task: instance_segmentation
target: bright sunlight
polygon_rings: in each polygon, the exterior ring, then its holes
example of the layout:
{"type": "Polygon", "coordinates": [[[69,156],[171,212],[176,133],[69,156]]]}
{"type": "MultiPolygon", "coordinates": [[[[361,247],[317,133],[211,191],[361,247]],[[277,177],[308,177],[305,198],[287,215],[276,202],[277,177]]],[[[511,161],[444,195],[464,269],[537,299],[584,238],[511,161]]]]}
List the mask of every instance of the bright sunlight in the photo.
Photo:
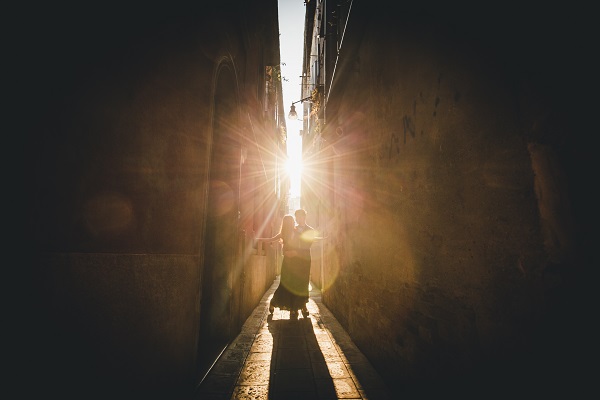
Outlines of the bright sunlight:
{"type": "Polygon", "coordinates": [[[289,158],[288,159],[286,163],[286,169],[287,173],[291,176],[296,176],[301,175],[302,171],[302,162],[296,153],[289,158]]]}
{"type": "Polygon", "coordinates": [[[292,196],[300,196],[300,184],[302,172],[302,160],[297,152],[290,152],[289,157],[286,163],[286,171],[290,178],[291,186],[291,192],[292,196]]]}
{"type": "MultiPolygon", "coordinates": [[[[282,86],[286,115],[291,104],[301,98],[301,82],[304,32],[304,23],[305,7],[303,1],[279,0],[279,19],[282,86]]],[[[287,148],[288,160],[286,164],[286,170],[290,178],[290,195],[294,198],[300,198],[300,185],[302,169],[302,140],[300,134],[302,127],[302,121],[287,120],[287,148]]],[[[302,104],[298,102],[297,107],[298,114],[302,115],[302,104]]]]}

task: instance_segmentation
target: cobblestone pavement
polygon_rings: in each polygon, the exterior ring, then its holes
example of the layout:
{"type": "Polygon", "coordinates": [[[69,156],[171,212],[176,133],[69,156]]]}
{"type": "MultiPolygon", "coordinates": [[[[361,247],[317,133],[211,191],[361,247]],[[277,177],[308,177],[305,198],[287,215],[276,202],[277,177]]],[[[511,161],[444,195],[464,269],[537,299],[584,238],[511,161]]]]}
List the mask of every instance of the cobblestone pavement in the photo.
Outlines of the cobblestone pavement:
{"type": "Polygon", "coordinates": [[[291,321],[289,312],[276,309],[272,315],[268,313],[268,304],[279,283],[277,279],[265,294],[260,303],[245,323],[240,334],[226,349],[197,389],[194,400],[267,399],[303,400],[356,399],[392,399],[381,378],[366,358],[357,348],[348,335],[328,309],[322,304],[320,290],[311,287],[308,309],[310,314],[306,319],[300,314],[299,318],[291,321]]]}

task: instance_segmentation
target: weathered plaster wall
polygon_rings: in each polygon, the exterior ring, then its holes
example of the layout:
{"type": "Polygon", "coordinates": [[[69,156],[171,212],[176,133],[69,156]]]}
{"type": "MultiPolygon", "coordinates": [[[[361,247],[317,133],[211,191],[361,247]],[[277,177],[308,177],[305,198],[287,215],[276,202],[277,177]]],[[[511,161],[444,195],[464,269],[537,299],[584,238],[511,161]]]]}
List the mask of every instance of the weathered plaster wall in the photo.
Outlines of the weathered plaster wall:
{"type": "Polygon", "coordinates": [[[42,365],[28,359],[24,374],[41,393],[72,398],[84,390],[83,397],[106,396],[117,391],[124,396],[190,396],[199,379],[199,348],[202,337],[201,319],[210,311],[221,320],[216,329],[223,341],[235,335],[275,277],[275,254],[252,255],[253,218],[279,218],[264,211],[280,206],[272,190],[276,172],[275,156],[280,157],[274,104],[265,105],[265,65],[279,65],[276,2],[262,3],[260,11],[247,1],[182,8],[140,9],[127,6],[88,14],[51,8],[28,33],[30,64],[40,69],[29,77],[27,88],[35,87],[37,97],[31,100],[28,143],[29,244],[34,248],[34,285],[26,291],[36,312],[27,336],[37,338],[28,345],[42,365]],[[257,174],[259,142],[263,159],[271,168],[265,173],[257,174]],[[223,302],[202,295],[217,284],[223,302]],[[231,189],[220,193],[208,179],[224,181],[231,189]],[[216,258],[217,246],[226,247],[227,259],[216,258]],[[220,210],[232,218],[218,220],[220,210]],[[211,217],[218,227],[206,228],[211,217]],[[253,118],[252,132],[247,115],[253,118]],[[206,256],[209,246],[213,257],[206,256]]]}
{"type": "MultiPolygon", "coordinates": [[[[504,20],[513,31],[506,33],[498,20],[472,22],[452,12],[437,18],[407,13],[403,19],[358,7],[351,14],[327,108],[326,158],[333,157],[330,219],[325,227],[330,238],[327,254],[324,301],[387,380],[419,392],[450,390],[454,385],[474,390],[508,380],[510,388],[526,381],[530,388],[550,371],[562,368],[559,361],[553,364],[540,348],[546,345],[548,320],[558,315],[550,293],[557,283],[551,271],[554,264],[575,268],[573,250],[574,230],[568,197],[570,186],[565,182],[564,168],[553,151],[566,151],[557,144],[574,145],[552,134],[564,128],[557,115],[569,111],[552,102],[565,93],[560,79],[545,81],[547,70],[539,70],[539,80],[531,79],[529,68],[546,65],[543,58],[533,63],[529,40],[534,28],[517,24],[518,18],[504,20]],[[540,115],[549,115],[557,125],[540,127],[540,115]]],[[[563,139],[574,132],[562,131],[563,139]]]]}
{"type": "Polygon", "coordinates": [[[37,277],[42,283],[45,305],[39,307],[36,322],[39,327],[37,343],[29,345],[42,349],[33,365],[44,374],[31,384],[34,391],[41,384],[48,393],[60,392],[68,396],[82,390],[90,390],[99,395],[119,382],[123,383],[121,389],[127,393],[128,388],[155,388],[170,387],[177,396],[176,390],[188,388],[194,380],[198,315],[190,311],[198,308],[199,262],[197,255],[148,255],[88,254],[48,254],[39,260],[44,266],[37,277]],[[92,389],[98,382],[105,382],[105,388],[92,389]]]}

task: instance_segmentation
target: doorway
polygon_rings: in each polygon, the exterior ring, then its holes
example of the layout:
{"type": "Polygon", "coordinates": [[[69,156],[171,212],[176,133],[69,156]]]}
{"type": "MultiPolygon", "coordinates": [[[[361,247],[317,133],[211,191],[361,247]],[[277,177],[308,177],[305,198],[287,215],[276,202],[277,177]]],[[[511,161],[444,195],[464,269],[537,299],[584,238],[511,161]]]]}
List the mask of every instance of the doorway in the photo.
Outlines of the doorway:
{"type": "Polygon", "coordinates": [[[235,74],[231,66],[225,62],[220,65],[217,73],[213,115],[213,137],[210,163],[208,203],[204,244],[204,261],[202,273],[202,291],[200,309],[200,321],[198,355],[198,369],[201,377],[205,375],[233,337],[235,315],[232,302],[233,287],[232,278],[237,256],[237,233],[239,201],[239,134],[238,101],[235,74]]]}

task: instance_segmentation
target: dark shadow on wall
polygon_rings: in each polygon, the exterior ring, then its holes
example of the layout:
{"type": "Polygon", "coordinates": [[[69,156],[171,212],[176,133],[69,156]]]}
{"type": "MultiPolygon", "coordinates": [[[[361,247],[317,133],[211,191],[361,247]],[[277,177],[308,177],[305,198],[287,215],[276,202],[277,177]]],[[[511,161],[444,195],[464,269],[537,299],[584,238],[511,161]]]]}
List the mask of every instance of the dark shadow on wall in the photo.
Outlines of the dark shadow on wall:
{"type": "Polygon", "coordinates": [[[214,103],[213,140],[210,163],[210,184],[208,198],[208,211],[205,235],[205,243],[202,271],[202,286],[200,310],[200,329],[198,351],[198,365],[200,377],[204,375],[235,334],[236,328],[232,325],[235,315],[232,304],[232,275],[235,271],[236,255],[234,243],[238,243],[237,232],[237,219],[239,207],[237,191],[239,184],[239,144],[236,136],[239,132],[235,116],[239,107],[236,94],[235,77],[232,67],[224,62],[219,67],[214,103]]]}

